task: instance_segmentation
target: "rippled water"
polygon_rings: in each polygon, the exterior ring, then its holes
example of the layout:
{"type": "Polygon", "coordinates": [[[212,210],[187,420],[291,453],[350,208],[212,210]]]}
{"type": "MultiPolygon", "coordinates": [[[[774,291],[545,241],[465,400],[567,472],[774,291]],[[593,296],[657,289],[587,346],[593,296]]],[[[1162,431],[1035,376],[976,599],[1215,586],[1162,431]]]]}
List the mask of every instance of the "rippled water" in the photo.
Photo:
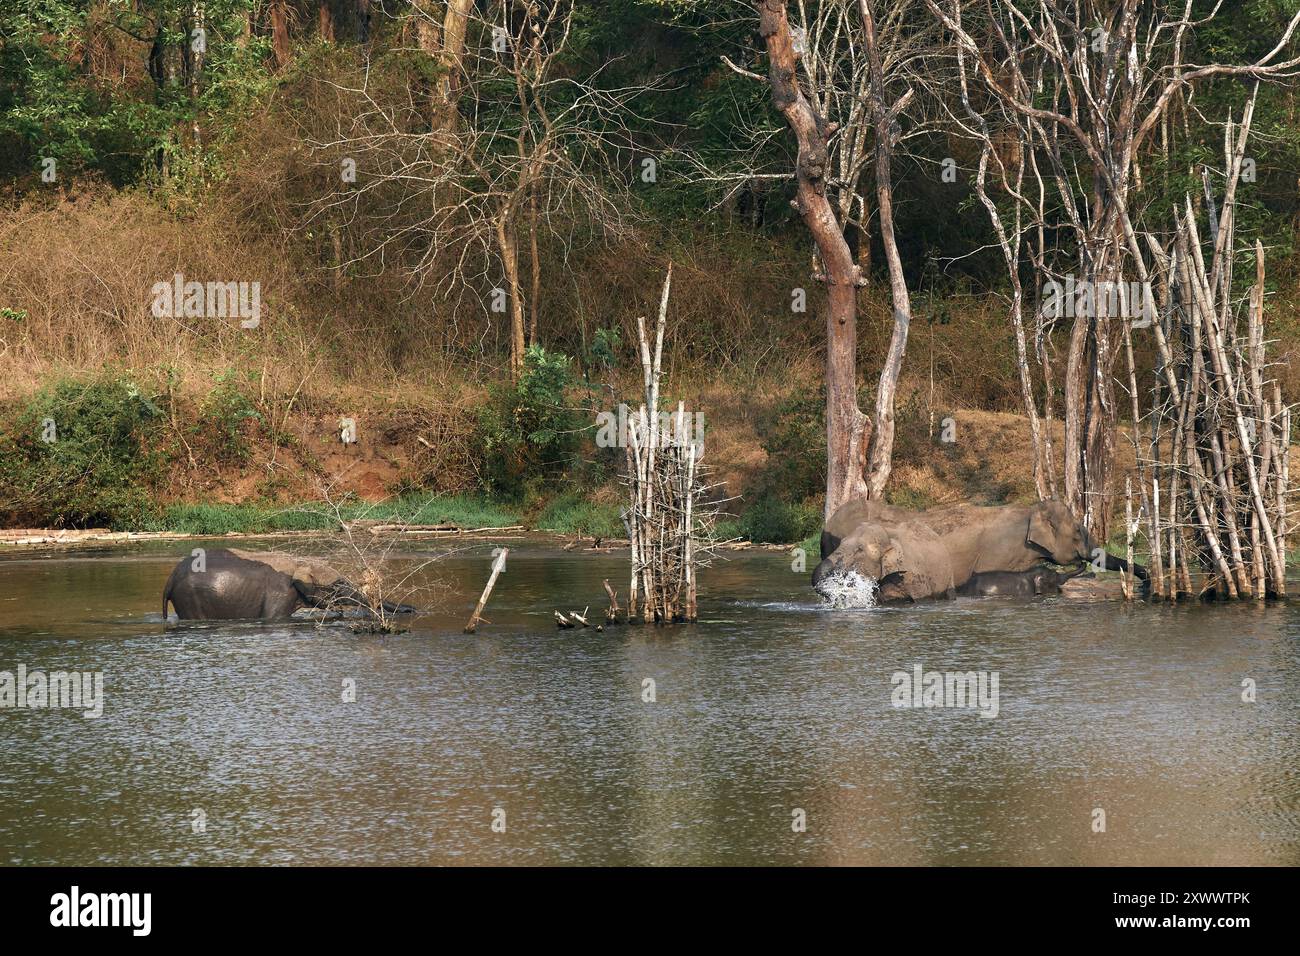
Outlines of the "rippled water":
{"type": "Polygon", "coordinates": [[[187,542],[136,549],[0,558],[0,669],[103,671],[107,703],[99,721],[57,710],[0,710],[0,864],[524,863],[703,864],[816,863],[909,864],[1295,864],[1300,861],[1300,618],[1295,607],[1174,608],[968,599],[908,609],[825,610],[783,553],[741,553],[705,574],[700,625],[557,632],[551,611],[605,606],[601,578],[624,584],[626,552],[592,555],[515,542],[477,637],[460,633],[489,571],[491,545],[479,545],[438,562],[439,610],[397,637],[357,637],[341,624],[162,626],[161,585],[187,542]],[[971,710],[893,708],[891,676],[919,664],[926,670],[999,672],[999,716],[986,720],[971,710]],[[1242,679],[1256,681],[1258,702],[1242,702],[1242,679]],[[356,702],[341,701],[345,678],[355,681],[356,702]],[[1093,833],[1096,808],[1106,811],[1106,832],[1093,833]],[[806,832],[792,830],[795,809],[806,813],[806,832]],[[505,833],[491,829],[497,809],[504,811],[505,833]],[[654,680],[655,702],[643,701],[645,680],[654,680]]]}

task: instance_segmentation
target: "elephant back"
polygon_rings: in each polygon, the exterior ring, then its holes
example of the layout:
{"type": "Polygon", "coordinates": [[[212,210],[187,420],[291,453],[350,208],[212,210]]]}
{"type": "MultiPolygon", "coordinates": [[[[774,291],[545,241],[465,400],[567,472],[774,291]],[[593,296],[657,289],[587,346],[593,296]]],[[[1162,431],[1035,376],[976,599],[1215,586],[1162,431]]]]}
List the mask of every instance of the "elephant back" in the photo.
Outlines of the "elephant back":
{"type": "Polygon", "coordinates": [[[343,579],[343,574],[322,561],[281,552],[252,552],[239,549],[229,549],[230,553],[239,559],[261,563],[270,567],[277,572],[285,574],[295,581],[322,587],[331,585],[343,579]]]}

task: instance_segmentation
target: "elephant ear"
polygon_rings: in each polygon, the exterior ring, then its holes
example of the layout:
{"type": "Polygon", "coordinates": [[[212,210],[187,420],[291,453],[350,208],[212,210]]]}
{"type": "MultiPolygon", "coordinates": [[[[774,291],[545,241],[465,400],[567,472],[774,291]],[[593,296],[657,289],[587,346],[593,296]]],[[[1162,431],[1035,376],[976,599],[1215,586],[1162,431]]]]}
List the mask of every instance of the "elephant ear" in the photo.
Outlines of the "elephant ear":
{"type": "Polygon", "coordinates": [[[904,559],[904,554],[901,546],[896,539],[890,539],[889,546],[882,554],[881,558],[882,578],[891,574],[905,574],[904,559]]]}
{"type": "Polygon", "coordinates": [[[1057,534],[1047,510],[1037,505],[1032,511],[1029,521],[1026,539],[1027,543],[1040,549],[1050,555],[1055,554],[1056,550],[1055,543],[1057,534]]]}

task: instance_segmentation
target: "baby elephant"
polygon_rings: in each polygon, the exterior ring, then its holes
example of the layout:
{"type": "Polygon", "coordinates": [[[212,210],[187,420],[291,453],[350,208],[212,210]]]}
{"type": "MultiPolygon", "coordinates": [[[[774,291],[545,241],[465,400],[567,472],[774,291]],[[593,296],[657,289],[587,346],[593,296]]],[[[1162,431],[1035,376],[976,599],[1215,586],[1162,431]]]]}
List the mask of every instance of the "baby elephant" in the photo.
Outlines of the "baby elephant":
{"type": "Polygon", "coordinates": [[[1044,566],[1039,566],[1023,572],[1008,572],[1000,571],[977,573],[958,589],[958,593],[965,596],[1031,596],[1059,593],[1063,583],[1087,570],[1085,564],[1077,570],[1063,574],[1044,566]]]}

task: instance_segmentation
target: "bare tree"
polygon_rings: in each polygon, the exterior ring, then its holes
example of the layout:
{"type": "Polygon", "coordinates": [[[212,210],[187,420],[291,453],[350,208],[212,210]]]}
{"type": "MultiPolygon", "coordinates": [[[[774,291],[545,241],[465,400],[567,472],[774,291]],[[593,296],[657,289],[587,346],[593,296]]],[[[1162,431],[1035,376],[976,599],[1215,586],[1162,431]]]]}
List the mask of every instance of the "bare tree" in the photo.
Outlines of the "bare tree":
{"type": "MultiPolygon", "coordinates": [[[[942,23],[961,59],[964,127],[983,143],[978,189],[993,219],[1012,280],[1027,263],[1043,282],[1069,276],[1081,290],[1121,288],[1129,278],[1148,289],[1151,277],[1140,238],[1144,224],[1132,205],[1153,132],[1161,131],[1160,149],[1168,156],[1171,135],[1167,113],[1200,81],[1220,75],[1271,79],[1291,75],[1300,58],[1280,59],[1300,20],[1298,12],[1275,47],[1252,65],[1187,64],[1185,58],[1190,36],[1217,17],[1221,3],[1199,19],[1193,18],[1193,3],[1085,0],[1068,5],[1046,0],[923,0],[934,17],[942,23]],[[985,191],[985,169],[995,165],[999,182],[1017,206],[1009,229],[985,191]],[[996,146],[1000,135],[1030,152],[1007,164],[996,146]],[[1068,241],[1053,245],[1058,229],[1069,235],[1068,241]],[[1023,190],[1026,168],[1025,163],[1035,188],[1023,190]]],[[[1123,344],[1134,381],[1128,337],[1133,315],[1116,316],[1094,308],[1075,308],[1072,317],[1064,378],[1064,498],[1096,539],[1105,540],[1110,520],[1117,405],[1114,394],[1115,362],[1123,344]]],[[[1016,288],[1012,306],[1022,371],[1022,391],[1028,396],[1028,363],[1020,320],[1024,295],[1016,288]]],[[[1051,485],[1050,476],[1039,473],[1040,495],[1051,485]]],[[[1050,457],[1041,446],[1038,457],[1050,465],[1050,457]]]]}
{"type": "Polygon", "coordinates": [[[537,304],[543,287],[541,242],[549,238],[563,255],[579,230],[608,234],[623,230],[631,205],[616,198],[615,154],[627,144],[623,111],[640,90],[603,89],[592,76],[574,76],[559,66],[574,27],[573,0],[498,7],[499,22],[480,19],[471,6],[455,0],[448,5],[439,46],[431,7],[416,7],[418,41],[423,52],[438,55],[446,71],[431,123],[426,92],[408,90],[406,99],[393,100],[390,86],[368,80],[356,88],[334,87],[348,103],[332,136],[312,142],[321,163],[332,165],[345,158],[355,162],[356,183],[345,183],[315,203],[312,216],[343,220],[354,235],[349,266],[380,270],[396,256],[416,288],[430,283],[444,295],[478,291],[490,317],[498,301],[505,303],[511,371],[516,376],[523,367],[525,348],[537,338],[537,304]],[[527,234],[527,251],[521,255],[520,239],[527,234]]]}
{"type": "MultiPolygon", "coordinates": [[[[899,139],[898,118],[914,96],[910,87],[891,103],[886,90],[897,78],[887,73],[871,3],[858,0],[859,23],[847,19],[842,8],[836,17],[814,20],[821,29],[852,31],[844,42],[850,53],[849,68],[857,86],[848,96],[824,94],[819,102],[809,98],[801,85],[799,65],[810,43],[823,51],[837,40],[824,36],[810,40],[806,28],[793,32],[783,0],[758,0],[759,31],[766,45],[773,102],[798,141],[795,204],[817,246],[821,280],[827,285],[827,467],[826,518],[850,498],[881,497],[892,469],[894,399],[912,312],[893,229],[892,153],[899,139]],[[845,235],[844,223],[866,161],[861,149],[871,132],[877,215],[890,281],[895,326],[877,390],[874,419],[863,413],[857,404],[856,333],[857,289],[865,282],[845,235]],[[838,203],[833,201],[832,143],[837,143],[841,173],[838,203]],[[820,108],[836,103],[843,109],[843,119],[828,119],[820,108]]],[[[811,77],[834,75],[821,59],[811,77]]]]}

